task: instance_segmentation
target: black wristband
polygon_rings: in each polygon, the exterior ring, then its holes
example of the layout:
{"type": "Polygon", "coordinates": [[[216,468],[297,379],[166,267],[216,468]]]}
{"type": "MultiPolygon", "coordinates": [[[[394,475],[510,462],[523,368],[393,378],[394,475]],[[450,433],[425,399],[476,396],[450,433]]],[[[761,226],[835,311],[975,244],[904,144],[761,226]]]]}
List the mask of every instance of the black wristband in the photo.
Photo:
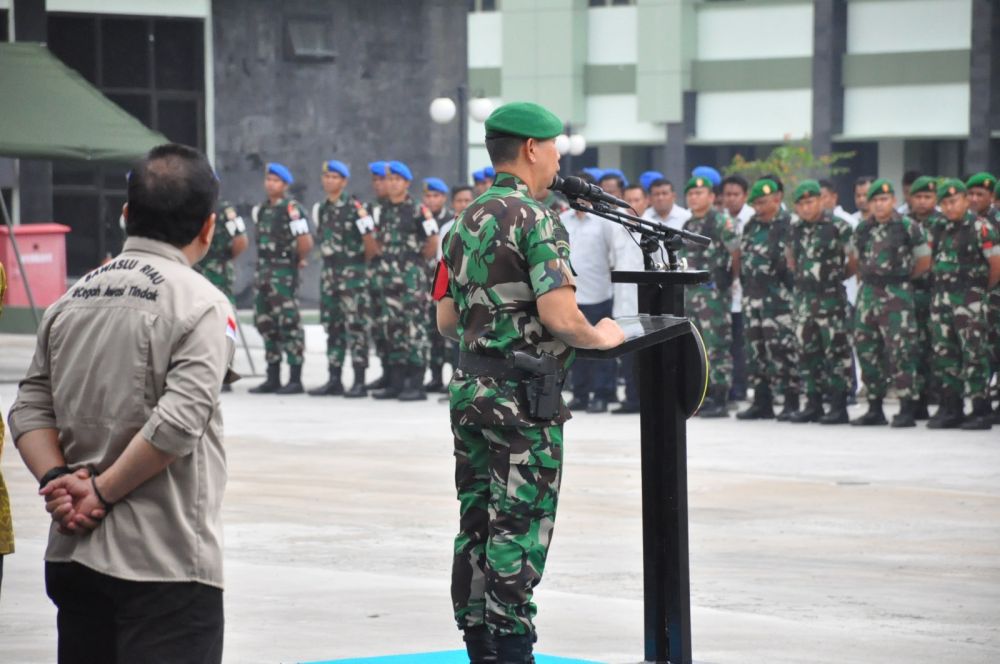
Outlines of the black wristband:
{"type": "Polygon", "coordinates": [[[96,484],[96,478],[99,474],[95,466],[91,464],[88,468],[93,489],[96,496],[107,514],[113,509],[113,503],[108,502],[101,494],[96,484]]]}
{"type": "Polygon", "coordinates": [[[40,478],[39,483],[40,490],[53,480],[64,475],[74,472],[68,466],[64,465],[54,467],[49,470],[40,478]]]}

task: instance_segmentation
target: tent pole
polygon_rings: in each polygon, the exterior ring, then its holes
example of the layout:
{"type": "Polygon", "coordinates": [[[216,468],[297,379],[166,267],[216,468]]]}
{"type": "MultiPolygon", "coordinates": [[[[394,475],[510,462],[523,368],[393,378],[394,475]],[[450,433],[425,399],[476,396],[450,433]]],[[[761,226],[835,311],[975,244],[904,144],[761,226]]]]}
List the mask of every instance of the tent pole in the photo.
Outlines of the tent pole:
{"type": "Polygon", "coordinates": [[[16,238],[14,227],[10,218],[6,203],[2,196],[0,196],[0,209],[2,209],[4,220],[10,232],[10,239],[15,255],[35,323],[37,329],[40,324],[38,313],[30,286],[29,279],[24,267],[16,238]]]}

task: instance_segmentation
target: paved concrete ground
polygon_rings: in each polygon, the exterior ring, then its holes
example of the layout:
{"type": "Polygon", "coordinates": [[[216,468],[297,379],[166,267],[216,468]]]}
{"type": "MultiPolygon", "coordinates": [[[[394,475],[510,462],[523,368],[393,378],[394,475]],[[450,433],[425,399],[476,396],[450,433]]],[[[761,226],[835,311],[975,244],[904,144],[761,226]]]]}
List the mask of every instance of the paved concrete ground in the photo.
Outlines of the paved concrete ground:
{"type": "MultiPolygon", "coordinates": [[[[691,579],[695,660],[712,663],[897,662],[1000,662],[1000,429],[987,432],[869,429],[695,419],[690,424],[691,579]]],[[[247,381],[223,398],[230,471],[226,500],[227,662],[291,662],[453,649],[462,645],[451,623],[448,589],[451,540],[456,519],[446,407],[435,400],[409,404],[247,395],[247,381]]],[[[643,656],[638,418],[580,414],[566,425],[566,469],[556,533],[545,578],[538,592],[539,651],[610,662],[636,662],[643,656]]],[[[9,440],[2,466],[13,499],[18,552],[7,558],[0,614],[0,661],[22,664],[54,661],[54,610],[44,595],[41,564],[47,520],[34,486],[9,440]]],[[[21,374],[31,351],[31,339],[0,335],[0,382],[21,374]]],[[[306,375],[312,385],[323,381],[322,337],[311,328],[306,375]]],[[[0,383],[0,400],[6,410],[14,397],[15,384],[0,383]]]]}

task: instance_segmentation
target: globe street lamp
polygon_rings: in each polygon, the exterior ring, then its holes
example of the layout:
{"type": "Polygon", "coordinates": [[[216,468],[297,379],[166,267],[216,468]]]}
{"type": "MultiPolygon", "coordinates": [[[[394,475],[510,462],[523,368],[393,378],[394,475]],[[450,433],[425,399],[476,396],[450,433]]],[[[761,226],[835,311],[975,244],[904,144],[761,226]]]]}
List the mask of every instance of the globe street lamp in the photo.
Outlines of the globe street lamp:
{"type": "Polygon", "coordinates": [[[478,122],[484,122],[493,110],[493,104],[488,98],[480,97],[467,100],[467,88],[463,84],[456,88],[455,100],[449,97],[437,97],[431,103],[429,109],[430,116],[434,122],[442,125],[450,123],[457,115],[458,119],[459,142],[458,177],[455,184],[463,184],[467,182],[468,137],[467,118],[469,117],[478,122]]]}
{"type": "Polygon", "coordinates": [[[585,151],[587,146],[585,137],[578,133],[571,133],[571,127],[567,123],[564,133],[559,135],[555,138],[555,144],[558,152],[564,156],[568,156],[566,160],[566,172],[572,175],[573,169],[573,162],[572,157],[581,155],[585,151]]]}

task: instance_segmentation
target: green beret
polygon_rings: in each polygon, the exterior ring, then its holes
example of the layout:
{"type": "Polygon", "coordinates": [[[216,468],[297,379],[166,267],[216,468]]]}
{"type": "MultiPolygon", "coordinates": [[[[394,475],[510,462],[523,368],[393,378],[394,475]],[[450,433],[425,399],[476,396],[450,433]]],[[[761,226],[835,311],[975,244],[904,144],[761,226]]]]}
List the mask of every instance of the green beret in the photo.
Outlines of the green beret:
{"type": "Polygon", "coordinates": [[[821,194],[821,188],[819,182],[815,180],[804,180],[795,188],[793,195],[793,202],[797,203],[803,198],[810,196],[814,196],[819,197],[821,194]]]}
{"type": "Polygon", "coordinates": [[[874,196],[882,194],[887,194],[894,195],[894,189],[891,183],[886,179],[880,178],[871,183],[867,193],[867,200],[871,201],[874,196]]]}
{"type": "Polygon", "coordinates": [[[938,184],[937,199],[939,203],[946,198],[961,193],[967,193],[967,188],[961,180],[956,178],[949,178],[938,184]]]}
{"type": "Polygon", "coordinates": [[[712,191],[713,187],[713,183],[709,179],[702,177],[692,177],[687,183],[684,190],[685,193],[694,188],[706,188],[712,191]]]}
{"type": "Polygon", "coordinates": [[[775,193],[779,191],[777,184],[772,179],[760,179],[755,182],[748,197],[748,202],[752,202],[761,197],[775,193]]]}
{"type": "Polygon", "coordinates": [[[564,126],[561,120],[549,110],[537,104],[529,102],[512,102],[499,107],[492,112],[485,122],[486,137],[491,138],[503,136],[514,136],[544,140],[551,139],[563,132],[564,126]]]}
{"type": "Polygon", "coordinates": [[[936,193],[937,187],[937,179],[930,176],[921,176],[914,181],[911,186],[910,195],[922,192],[936,193]]]}
{"type": "Polygon", "coordinates": [[[987,172],[979,172],[970,177],[965,184],[967,189],[970,189],[974,187],[981,187],[991,191],[997,183],[997,179],[991,174],[987,172]]]}

